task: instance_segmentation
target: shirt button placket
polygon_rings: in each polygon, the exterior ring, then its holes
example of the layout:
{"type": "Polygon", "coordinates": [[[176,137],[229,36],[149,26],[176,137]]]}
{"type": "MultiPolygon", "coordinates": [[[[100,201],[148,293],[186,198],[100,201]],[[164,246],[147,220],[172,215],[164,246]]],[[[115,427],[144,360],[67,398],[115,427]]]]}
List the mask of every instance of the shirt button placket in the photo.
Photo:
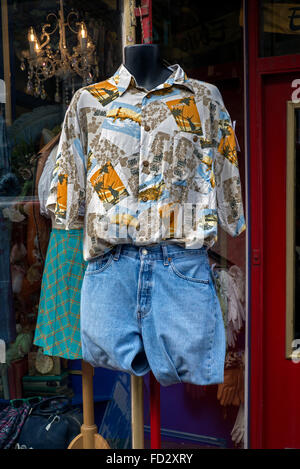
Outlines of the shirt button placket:
{"type": "MultiPolygon", "coordinates": [[[[147,171],[143,172],[143,169],[148,168],[150,163],[146,158],[146,149],[148,146],[149,133],[152,128],[145,122],[141,129],[140,138],[141,139],[140,144],[140,148],[139,161],[140,159],[139,168],[139,180],[141,185],[143,182],[143,175],[145,178],[145,174],[147,174],[147,171]]],[[[148,105],[148,100],[152,95],[145,95],[143,99],[142,98],[142,103],[141,114],[143,114],[143,108],[148,105]]],[[[149,197],[145,196],[139,199],[143,204],[143,202],[147,202],[148,198],[149,197]]],[[[141,115],[143,122],[143,115],[141,115]]]]}

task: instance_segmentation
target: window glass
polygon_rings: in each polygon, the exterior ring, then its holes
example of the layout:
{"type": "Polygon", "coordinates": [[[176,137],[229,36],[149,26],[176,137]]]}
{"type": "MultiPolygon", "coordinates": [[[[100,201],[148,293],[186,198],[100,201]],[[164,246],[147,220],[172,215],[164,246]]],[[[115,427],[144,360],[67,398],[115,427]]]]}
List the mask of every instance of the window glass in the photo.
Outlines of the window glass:
{"type": "MultiPolygon", "coordinates": [[[[245,211],[246,216],[246,198],[244,120],[243,55],[242,1],[217,1],[211,4],[195,1],[164,1],[154,0],[153,5],[153,40],[161,45],[164,59],[170,64],[179,63],[190,77],[217,85],[219,89],[232,120],[236,122],[235,130],[238,141],[238,158],[245,211]]],[[[244,441],[237,442],[232,440],[231,431],[234,426],[241,401],[237,399],[233,405],[225,405],[226,385],[200,386],[189,384],[182,384],[167,388],[161,387],[161,411],[162,445],[167,448],[216,448],[242,446],[244,441]],[[180,402],[180,417],[175,413],[171,415],[168,409],[172,406],[177,409],[180,402]]],[[[214,273],[227,336],[225,381],[233,383],[244,374],[246,313],[246,260],[245,249],[246,235],[244,231],[239,237],[231,237],[219,226],[218,242],[209,250],[210,264],[214,273]],[[229,292],[232,287],[235,293],[233,298],[229,292]],[[233,320],[235,313],[237,321],[233,320]]],[[[145,407],[145,442],[149,445],[150,412],[146,400],[145,407]]],[[[148,380],[146,380],[147,398],[149,394],[148,380]]],[[[240,390],[242,396],[244,390],[242,385],[240,390]]]]}
{"type": "MultiPolygon", "coordinates": [[[[37,392],[37,383],[32,379],[46,375],[58,375],[52,387],[42,380],[38,387],[41,395],[55,395],[59,390],[62,394],[73,395],[76,402],[82,401],[76,370],[81,367],[78,357],[79,329],[76,325],[75,348],[67,365],[61,351],[61,341],[52,334],[59,321],[62,341],[72,319],[72,304],[78,302],[78,298],[64,306],[66,313],[65,318],[55,316],[56,304],[55,288],[51,290],[51,277],[46,300],[42,293],[42,283],[47,254],[53,247],[51,235],[52,224],[45,207],[61,129],[66,110],[75,91],[86,84],[103,80],[114,73],[122,60],[122,31],[120,3],[116,0],[79,1],[33,0],[5,0],[1,2],[0,81],[0,291],[1,305],[0,320],[0,339],[6,343],[8,367],[0,379],[0,398],[21,397],[25,398],[37,392]],[[32,344],[36,329],[39,306],[46,302],[49,307],[48,328],[48,357],[41,356],[39,347],[32,344]],[[24,386],[19,382],[17,391],[12,387],[16,374],[21,381],[23,375],[28,377],[24,386]],[[71,381],[66,378],[66,367],[75,369],[74,377],[71,370],[71,381]],[[55,350],[50,348],[53,341],[57,344],[55,350]]],[[[99,380],[95,380],[95,396],[110,394],[113,380],[109,375],[106,381],[108,388],[104,389],[99,380]]],[[[60,256],[64,252],[63,243],[55,247],[60,256]]],[[[73,259],[69,251],[64,261],[66,265],[73,259]]]]}
{"type": "Polygon", "coordinates": [[[300,53],[300,2],[296,1],[292,2],[288,0],[261,0],[260,7],[260,17],[261,21],[260,26],[260,57],[277,56],[292,54],[296,54],[300,53]]]}
{"type": "Polygon", "coordinates": [[[193,69],[195,65],[200,66],[242,61],[242,40],[241,1],[235,0],[224,2],[217,1],[210,5],[207,3],[200,6],[199,2],[186,0],[164,1],[159,0],[153,2],[153,42],[158,42],[162,45],[165,57],[170,61],[179,61],[185,68],[193,69]]]}
{"type": "MultiPolygon", "coordinates": [[[[61,380],[56,380],[57,390],[73,398],[73,402],[81,404],[81,389],[80,362],[74,350],[74,359],[67,361],[43,357],[37,347],[32,347],[41,296],[41,288],[47,253],[50,248],[51,219],[45,214],[44,207],[59,136],[67,107],[75,91],[86,84],[100,81],[111,76],[122,62],[122,2],[118,0],[44,0],[3,0],[1,12],[2,35],[0,69],[0,100],[7,101],[0,103],[0,125],[1,129],[0,158],[0,298],[4,299],[0,319],[0,339],[5,341],[9,350],[9,366],[19,360],[26,384],[22,389],[22,398],[36,393],[32,377],[54,374],[60,375],[61,380]],[[54,58],[57,48],[64,49],[64,37],[56,23],[62,3],[65,23],[65,40],[69,54],[79,53],[70,60],[75,73],[68,72],[67,65],[54,58]],[[95,57],[90,56],[91,68],[85,73],[81,73],[92,48],[95,52],[95,57]],[[25,343],[22,352],[16,344],[17,338],[25,343]],[[70,372],[71,380],[65,379],[66,371],[70,372]],[[48,55],[42,56],[41,50],[46,50],[48,55]],[[43,171],[49,163],[48,174],[43,171]],[[78,54],[83,59],[79,64],[78,54]]],[[[231,236],[219,226],[217,241],[209,251],[209,260],[221,308],[226,334],[225,384],[206,386],[182,384],[161,388],[161,409],[162,447],[169,448],[231,448],[244,446],[243,438],[233,439],[232,431],[238,419],[243,420],[246,312],[246,231],[235,237],[231,236]],[[228,388],[235,390],[234,399],[228,400],[228,388]]],[[[240,178],[234,180],[241,185],[243,203],[246,217],[246,196],[244,118],[242,0],[215,1],[211,4],[197,0],[152,0],[153,42],[160,44],[164,60],[169,64],[179,63],[189,77],[214,84],[218,87],[232,121],[231,137],[236,147],[240,178]]],[[[130,383],[128,377],[113,371],[96,368],[94,380],[95,421],[103,434],[110,437],[116,448],[130,447],[130,383]]],[[[145,415],[145,447],[150,445],[149,375],[144,379],[145,415]]],[[[8,381],[1,382],[0,398],[9,398],[12,379],[8,373],[8,381]]],[[[228,188],[227,196],[234,210],[236,203],[233,192],[228,188]]],[[[141,42],[141,26],[137,18],[137,43],[141,42]]],[[[38,390],[43,395],[53,395],[53,390],[38,390]]],[[[55,246],[57,255],[64,250],[55,246]]],[[[49,316],[49,328],[53,321],[49,316]]]]}
{"type": "Polygon", "coordinates": [[[287,203],[286,218],[287,231],[286,248],[286,357],[298,360],[300,347],[300,315],[299,311],[300,297],[300,231],[299,227],[300,211],[300,190],[299,186],[300,168],[299,160],[300,156],[300,111],[299,104],[288,102],[288,109],[287,144],[287,195],[286,199],[287,203]]]}

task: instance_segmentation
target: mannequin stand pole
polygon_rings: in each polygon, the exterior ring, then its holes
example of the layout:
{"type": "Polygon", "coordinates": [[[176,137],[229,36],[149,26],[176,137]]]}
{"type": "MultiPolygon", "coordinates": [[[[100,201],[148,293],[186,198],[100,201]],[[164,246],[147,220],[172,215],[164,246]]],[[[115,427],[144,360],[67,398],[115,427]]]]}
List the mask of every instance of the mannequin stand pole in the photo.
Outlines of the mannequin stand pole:
{"type": "Polygon", "coordinates": [[[97,427],[94,422],[94,409],[93,386],[93,367],[82,359],[82,387],[83,409],[83,423],[81,427],[81,433],[75,437],[69,445],[67,449],[110,449],[108,444],[104,438],[97,433],[97,427]]]}
{"type": "Polygon", "coordinates": [[[143,378],[132,375],[131,378],[131,417],[132,439],[132,449],[144,449],[144,416],[143,393],[143,378]]]}
{"type": "Polygon", "coordinates": [[[160,385],[155,378],[152,372],[150,372],[150,416],[151,438],[151,449],[161,449],[161,442],[160,419],[160,385]]]}

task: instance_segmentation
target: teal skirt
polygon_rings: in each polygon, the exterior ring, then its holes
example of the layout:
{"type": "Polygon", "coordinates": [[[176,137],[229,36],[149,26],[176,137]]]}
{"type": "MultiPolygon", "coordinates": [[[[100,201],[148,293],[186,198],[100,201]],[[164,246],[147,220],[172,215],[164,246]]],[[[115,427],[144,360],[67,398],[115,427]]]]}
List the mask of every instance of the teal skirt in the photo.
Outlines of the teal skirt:
{"type": "Polygon", "coordinates": [[[42,281],[37,322],[34,339],[34,344],[43,348],[43,353],[47,355],[58,356],[68,359],[82,359],[80,335],[80,298],[82,281],[87,264],[84,260],[82,252],[83,229],[62,230],[58,229],[52,229],[48,247],[42,281]]]}

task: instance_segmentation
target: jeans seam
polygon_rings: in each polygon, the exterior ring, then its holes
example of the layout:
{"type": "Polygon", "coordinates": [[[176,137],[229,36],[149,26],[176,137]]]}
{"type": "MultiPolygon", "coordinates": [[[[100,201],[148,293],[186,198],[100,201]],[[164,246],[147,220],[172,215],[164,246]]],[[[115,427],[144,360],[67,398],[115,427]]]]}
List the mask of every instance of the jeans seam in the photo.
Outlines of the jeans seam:
{"type": "Polygon", "coordinates": [[[113,260],[113,256],[111,253],[107,261],[103,267],[102,268],[88,271],[86,269],[85,274],[86,275],[88,275],[97,274],[102,272],[108,268],[111,264],[113,260]]]}
{"type": "Polygon", "coordinates": [[[205,285],[209,284],[209,278],[208,280],[204,279],[195,279],[191,277],[188,277],[179,272],[175,266],[172,259],[171,258],[170,264],[172,269],[176,275],[185,280],[190,282],[195,283],[205,284],[205,285]]]}
{"type": "Polygon", "coordinates": [[[209,344],[208,357],[208,370],[207,377],[208,381],[210,381],[212,372],[212,354],[213,340],[213,336],[216,328],[216,324],[217,316],[216,318],[217,307],[216,298],[214,290],[211,284],[210,283],[210,287],[212,291],[213,297],[214,299],[212,303],[213,313],[213,323],[211,327],[210,334],[209,344]]]}

